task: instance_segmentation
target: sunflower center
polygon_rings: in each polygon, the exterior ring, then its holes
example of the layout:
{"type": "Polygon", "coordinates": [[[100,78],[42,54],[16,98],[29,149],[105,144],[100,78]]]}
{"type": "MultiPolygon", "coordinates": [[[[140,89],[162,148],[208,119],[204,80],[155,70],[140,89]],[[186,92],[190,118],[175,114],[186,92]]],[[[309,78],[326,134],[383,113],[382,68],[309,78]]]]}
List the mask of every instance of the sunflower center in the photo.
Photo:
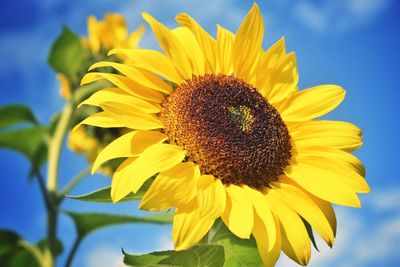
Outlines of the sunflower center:
{"type": "Polygon", "coordinates": [[[164,131],[171,142],[183,147],[187,151],[189,160],[193,161],[199,165],[203,174],[211,174],[220,179],[225,184],[247,185],[254,188],[260,189],[267,186],[281,175],[291,156],[291,147],[290,138],[287,128],[276,109],[265,100],[252,86],[240,79],[220,74],[207,74],[207,75],[195,77],[176,87],[163,104],[161,112],[161,118],[165,126],[164,131]]]}

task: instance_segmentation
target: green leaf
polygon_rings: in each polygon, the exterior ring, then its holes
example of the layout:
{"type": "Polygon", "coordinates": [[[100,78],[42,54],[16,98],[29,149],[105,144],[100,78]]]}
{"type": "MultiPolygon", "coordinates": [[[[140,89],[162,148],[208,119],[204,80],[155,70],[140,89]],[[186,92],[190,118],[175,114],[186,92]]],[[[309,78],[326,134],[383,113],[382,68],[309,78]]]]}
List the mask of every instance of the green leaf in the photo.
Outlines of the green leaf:
{"type": "MultiPolygon", "coordinates": [[[[66,197],[76,200],[84,201],[86,202],[107,203],[113,203],[111,197],[111,187],[106,187],[86,194],[75,196],[71,196],[67,195],[66,197]]],[[[124,202],[140,200],[147,191],[153,181],[153,179],[149,179],[140,189],[136,194],[131,193],[121,200],[120,202],[124,202]]]]}
{"type": "Polygon", "coordinates": [[[177,251],[169,251],[155,252],[147,254],[141,255],[129,255],[123,251],[124,255],[124,263],[130,266],[156,266],[160,267],[164,266],[185,267],[201,267],[205,266],[212,267],[222,267],[224,264],[224,248],[219,245],[197,245],[187,250],[177,251]]]}
{"type": "Polygon", "coordinates": [[[43,161],[43,155],[37,153],[45,153],[45,149],[42,148],[45,146],[45,137],[47,133],[47,128],[39,126],[34,127],[30,128],[19,129],[0,133],[0,147],[9,149],[17,151],[25,155],[33,162],[43,161]]]}
{"type": "Polygon", "coordinates": [[[318,252],[319,250],[316,243],[312,228],[310,224],[304,219],[301,217],[302,220],[305,226],[309,237],[314,247],[318,252]]]}
{"type": "Polygon", "coordinates": [[[241,239],[237,237],[233,234],[230,231],[221,220],[217,220],[209,234],[209,238],[208,242],[212,244],[216,244],[224,246],[225,256],[225,262],[224,266],[229,267],[264,266],[261,258],[259,254],[257,246],[254,238],[246,239],[241,239]]]}
{"type": "Polygon", "coordinates": [[[18,245],[20,238],[18,234],[12,231],[3,229],[0,229],[0,262],[11,253],[13,253],[18,245]]]}
{"type": "Polygon", "coordinates": [[[87,50],[83,47],[79,36],[77,35],[68,28],[64,27],[62,32],[53,45],[50,52],[49,56],[48,61],[50,65],[56,72],[61,73],[65,75],[70,79],[75,79],[78,73],[86,68],[87,50]]]}
{"type": "Polygon", "coordinates": [[[14,267],[18,267],[22,266],[27,267],[40,267],[37,258],[26,248],[32,246],[27,242],[21,239],[19,235],[13,231],[10,230],[0,229],[0,260],[1,266],[14,267]],[[25,246],[22,245],[24,242],[25,246]]]}
{"type": "Polygon", "coordinates": [[[72,218],[75,223],[79,239],[82,238],[92,232],[100,228],[106,227],[118,224],[131,223],[142,223],[165,224],[171,224],[172,220],[173,213],[160,213],[153,215],[143,217],[139,217],[119,215],[115,215],[99,213],[79,213],[64,211],[68,216],[72,218]]]}
{"type": "Polygon", "coordinates": [[[2,129],[21,123],[29,123],[38,124],[38,123],[33,113],[29,107],[22,105],[16,104],[12,104],[14,105],[9,105],[1,107],[0,108],[0,129],[2,129]]]}

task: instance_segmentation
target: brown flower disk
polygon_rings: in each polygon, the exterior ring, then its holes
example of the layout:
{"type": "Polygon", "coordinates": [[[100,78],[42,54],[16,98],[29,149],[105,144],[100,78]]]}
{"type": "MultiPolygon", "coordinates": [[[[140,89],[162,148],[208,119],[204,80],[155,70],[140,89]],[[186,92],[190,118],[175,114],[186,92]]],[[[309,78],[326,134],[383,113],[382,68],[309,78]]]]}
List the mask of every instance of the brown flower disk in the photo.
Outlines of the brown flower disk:
{"type": "Polygon", "coordinates": [[[183,147],[187,151],[189,159],[198,164],[203,174],[211,174],[220,179],[225,184],[247,185],[253,188],[260,189],[267,186],[281,175],[291,156],[291,147],[290,138],[287,128],[276,109],[272,106],[251,86],[242,80],[237,78],[220,74],[206,74],[208,75],[195,77],[176,87],[163,104],[161,112],[161,118],[165,126],[164,131],[171,142],[183,147]]]}

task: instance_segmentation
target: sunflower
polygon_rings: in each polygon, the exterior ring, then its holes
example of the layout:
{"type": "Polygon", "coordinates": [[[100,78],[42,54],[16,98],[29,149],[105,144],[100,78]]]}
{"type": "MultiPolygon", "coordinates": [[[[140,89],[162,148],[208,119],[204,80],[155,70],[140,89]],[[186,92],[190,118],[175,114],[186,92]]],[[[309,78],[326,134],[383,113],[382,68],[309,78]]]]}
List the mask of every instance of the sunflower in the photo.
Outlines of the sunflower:
{"type": "Polygon", "coordinates": [[[299,91],[295,54],[286,52],[284,38],[265,51],[262,47],[264,29],[262,16],[258,7],[255,3],[235,35],[219,25],[216,39],[209,35],[196,21],[186,14],[179,14],[176,19],[180,26],[170,30],[146,12],[142,16],[148,22],[165,54],[151,50],[113,49],[110,55],[121,54],[129,58],[129,63],[98,62],[90,68],[114,67],[120,74],[92,72],[83,77],[83,85],[105,78],[116,87],[102,89],[82,103],[100,107],[102,111],[87,118],[74,129],[84,125],[108,128],[125,127],[132,130],[105,147],[93,163],[93,172],[110,159],[125,158],[113,175],[111,195],[114,202],[118,202],[131,192],[136,193],[149,178],[156,177],[140,203],[140,209],[154,211],[175,208],[172,233],[175,249],[182,250],[191,247],[206,235],[216,220],[220,218],[234,235],[243,239],[254,238],[265,266],[273,266],[279,257],[281,250],[298,263],[306,266],[310,258],[310,241],[304,221],[311,225],[329,246],[333,245],[336,229],[336,219],[331,203],[355,207],[361,207],[357,194],[371,191],[364,178],[365,172],[362,163],[350,153],[362,145],[361,130],[350,123],[316,119],[337,107],[345,97],[345,91],[337,85],[322,85],[299,91]]]}
{"type": "MultiPolygon", "coordinates": [[[[88,27],[88,37],[82,37],[81,40],[84,47],[88,49],[88,65],[85,69],[93,63],[103,59],[107,57],[107,53],[112,49],[117,48],[125,48],[134,49],[138,47],[139,42],[143,35],[144,31],[144,26],[139,26],[133,33],[129,34],[125,19],[123,16],[115,13],[111,13],[106,15],[103,21],[98,21],[94,16],[90,16],[87,21],[88,27]]],[[[90,126],[83,127],[78,131],[71,133],[68,141],[68,145],[71,150],[77,153],[85,154],[89,162],[93,162],[99,153],[103,148],[122,134],[124,130],[120,129],[107,130],[103,129],[97,129],[90,126]]],[[[71,99],[74,90],[65,75],[59,74],[57,77],[61,83],[60,94],[67,100],[71,99]]],[[[75,116],[75,124],[84,118],[94,113],[98,112],[98,108],[83,108],[79,110],[75,116]]],[[[122,56],[112,58],[113,62],[123,62],[126,58],[122,56]]],[[[111,174],[113,168],[101,168],[105,174],[111,174]]],[[[112,72],[113,70],[105,69],[112,72]]]]}

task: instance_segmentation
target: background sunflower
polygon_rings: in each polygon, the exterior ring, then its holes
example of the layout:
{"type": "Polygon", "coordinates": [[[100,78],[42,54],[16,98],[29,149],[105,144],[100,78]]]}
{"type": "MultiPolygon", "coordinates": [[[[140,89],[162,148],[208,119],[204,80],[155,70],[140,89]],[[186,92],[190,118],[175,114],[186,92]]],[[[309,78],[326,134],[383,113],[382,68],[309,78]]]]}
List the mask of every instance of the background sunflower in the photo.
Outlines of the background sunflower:
{"type": "MultiPolygon", "coordinates": [[[[398,143],[396,121],[398,112],[396,102],[399,97],[397,87],[397,63],[400,58],[397,48],[400,44],[398,28],[399,20],[397,14],[400,9],[399,4],[393,1],[339,1],[334,3],[322,1],[318,4],[308,1],[300,4],[295,1],[287,1],[281,4],[273,2],[261,7],[267,18],[266,24],[270,34],[266,39],[265,47],[269,46],[284,33],[291,50],[295,49],[299,60],[302,77],[300,87],[308,87],[314,84],[340,81],[343,86],[348,89],[347,100],[340,108],[327,117],[351,121],[360,126],[366,134],[364,138],[365,144],[358,155],[368,167],[368,179],[375,192],[362,201],[364,205],[363,209],[348,211],[339,209],[339,230],[335,250],[313,255],[313,265],[318,266],[344,266],[348,264],[359,266],[393,265],[399,260],[395,250],[398,246],[398,206],[399,186],[395,168],[398,143]]],[[[124,9],[125,15],[146,10],[165,22],[181,10],[171,6],[170,1],[159,1],[156,6],[146,3],[107,2],[100,6],[98,1],[76,2],[58,2],[60,3],[33,2],[27,3],[32,13],[17,9],[16,3],[8,2],[2,12],[4,21],[1,32],[1,54],[3,58],[1,80],[1,88],[20,88],[20,90],[3,90],[2,103],[22,101],[33,106],[42,121],[62,104],[56,93],[58,86],[50,71],[43,62],[49,45],[58,33],[62,22],[73,21],[72,26],[83,34],[86,27],[83,18],[93,13],[101,17],[107,11],[124,9]],[[53,95],[55,100],[43,106],[43,94],[53,95]],[[25,41],[27,37],[30,41],[30,46],[36,49],[26,49],[25,41]],[[58,14],[60,9],[64,10],[62,17],[48,13],[58,14]]],[[[160,240],[160,246],[152,242],[153,238],[140,234],[150,228],[155,236],[171,231],[163,227],[133,229],[127,226],[120,229],[114,228],[94,235],[85,243],[77,261],[97,266],[100,262],[120,260],[119,246],[135,248],[138,243],[142,243],[142,250],[162,249],[169,242],[167,238],[160,240]],[[138,237],[134,241],[127,235],[138,237]],[[115,240],[115,236],[120,236],[122,240],[115,240]]],[[[18,229],[32,240],[37,240],[39,232],[43,230],[41,220],[43,212],[39,196],[28,187],[23,179],[14,179],[1,188],[3,216],[0,225],[18,229]]],[[[193,3],[184,3],[182,9],[190,13],[211,32],[216,22],[236,29],[244,12],[252,4],[241,1],[233,5],[223,1],[216,6],[202,2],[201,8],[193,3]],[[210,8],[205,20],[200,12],[206,6],[210,8]],[[222,23],[218,13],[227,13],[222,23]]],[[[2,164],[8,167],[3,170],[3,177],[25,176],[28,166],[19,156],[1,150],[2,164]]],[[[83,193],[107,184],[108,180],[89,179],[75,194],[83,193]]],[[[66,178],[86,164],[82,161],[75,163],[64,170],[66,178]]],[[[62,226],[66,240],[71,240],[72,228],[69,222],[63,219],[62,226]]],[[[93,208],[92,204],[69,204],[75,208],[93,208]]],[[[132,210],[131,204],[120,204],[119,209],[127,212],[132,210]]],[[[146,36],[145,43],[156,47],[154,40],[146,36]]],[[[283,258],[279,264],[290,266],[283,258]]],[[[114,210],[109,207],[98,207],[105,210],[114,210]]],[[[131,22],[133,26],[138,24],[138,20],[131,22]]],[[[71,158],[65,150],[65,157],[71,158]]]]}

